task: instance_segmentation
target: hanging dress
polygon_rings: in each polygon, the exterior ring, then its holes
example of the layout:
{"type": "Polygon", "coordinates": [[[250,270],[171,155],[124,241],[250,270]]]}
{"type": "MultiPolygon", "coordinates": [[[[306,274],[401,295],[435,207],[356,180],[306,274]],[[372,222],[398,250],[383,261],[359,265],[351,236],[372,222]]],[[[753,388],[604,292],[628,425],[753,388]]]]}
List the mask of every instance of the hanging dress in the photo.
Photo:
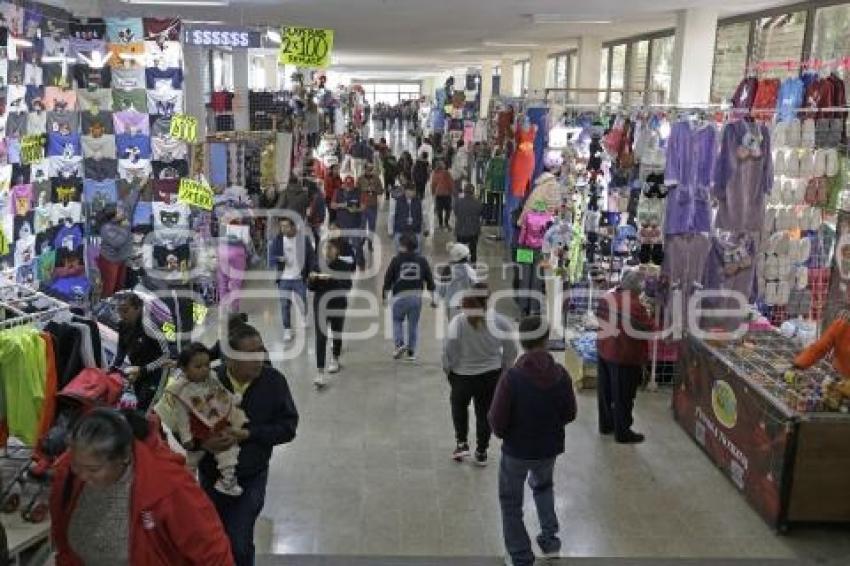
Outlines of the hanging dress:
{"type": "Polygon", "coordinates": [[[528,192],[535,166],[534,143],[536,135],[536,128],[530,127],[527,129],[519,128],[515,136],[516,142],[516,150],[513,156],[511,164],[511,186],[512,194],[518,198],[523,198],[528,192]]]}

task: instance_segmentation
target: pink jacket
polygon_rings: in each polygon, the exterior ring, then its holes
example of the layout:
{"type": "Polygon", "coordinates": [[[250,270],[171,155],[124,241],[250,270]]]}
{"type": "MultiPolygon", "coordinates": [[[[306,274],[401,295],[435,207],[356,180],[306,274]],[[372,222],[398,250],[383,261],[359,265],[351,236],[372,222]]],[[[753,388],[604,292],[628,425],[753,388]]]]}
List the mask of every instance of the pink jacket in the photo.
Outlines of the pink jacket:
{"type": "Polygon", "coordinates": [[[526,214],[523,221],[519,238],[519,244],[523,246],[535,249],[541,249],[548,224],[552,221],[552,215],[547,212],[541,212],[533,211],[526,214]]]}

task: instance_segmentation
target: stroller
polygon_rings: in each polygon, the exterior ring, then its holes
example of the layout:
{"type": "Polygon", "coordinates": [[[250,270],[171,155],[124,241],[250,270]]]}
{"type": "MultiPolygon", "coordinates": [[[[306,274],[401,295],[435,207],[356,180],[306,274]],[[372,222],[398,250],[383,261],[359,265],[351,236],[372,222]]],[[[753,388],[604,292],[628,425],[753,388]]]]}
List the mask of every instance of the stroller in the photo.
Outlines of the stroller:
{"type": "Polygon", "coordinates": [[[39,441],[26,462],[18,468],[9,484],[5,486],[0,497],[0,509],[4,513],[13,513],[20,508],[22,519],[38,524],[48,516],[48,507],[42,496],[49,487],[50,481],[49,472],[58,457],[64,453],[67,447],[67,435],[79,417],[98,407],[118,407],[124,388],[124,379],[119,373],[108,373],[96,368],[88,368],[83,370],[57,394],[57,408],[53,425],[39,441]],[[27,491],[26,484],[33,484],[36,488],[21,509],[22,501],[27,491]]]}

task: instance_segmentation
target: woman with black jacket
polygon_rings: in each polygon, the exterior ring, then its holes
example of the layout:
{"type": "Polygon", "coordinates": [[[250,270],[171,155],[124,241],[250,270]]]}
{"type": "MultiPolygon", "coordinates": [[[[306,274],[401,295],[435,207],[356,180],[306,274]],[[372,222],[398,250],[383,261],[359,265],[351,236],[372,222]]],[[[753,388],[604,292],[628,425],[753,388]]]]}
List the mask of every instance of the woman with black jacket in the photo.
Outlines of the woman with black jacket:
{"type": "Polygon", "coordinates": [[[332,238],[325,244],[323,258],[319,261],[315,271],[311,272],[308,279],[308,287],[314,294],[314,308],[317,374],[313,384],[319,389],[327,385],[325,373],[335,373],[339,371],[339,359],[342,347],[342,336],[347,306],[347,296],[352,287],[352,274],[355,270],[354,251],[344,238],[332,238]],[[328,333],[332,333],[333,344],[331,357],[326,364],[328,333]]]}

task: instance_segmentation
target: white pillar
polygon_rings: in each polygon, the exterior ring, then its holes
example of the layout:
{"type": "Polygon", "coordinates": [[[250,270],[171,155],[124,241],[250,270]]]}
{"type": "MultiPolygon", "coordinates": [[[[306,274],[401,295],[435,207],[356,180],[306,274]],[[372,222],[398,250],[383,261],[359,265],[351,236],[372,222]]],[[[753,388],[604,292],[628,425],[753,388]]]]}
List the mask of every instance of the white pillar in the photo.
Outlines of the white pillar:
{"type": "Polygon", "coordinates": [[[513,91],[514,59],[503,58],[501,62],[500,94],[503,96],[511,97],[520,95],[513,91]]]}
{"type": "Polygon", "coordinates": [[[197,46],[184,45],[183,49],[184,79],[184,92],[193,94],[184,96],[185,106],[185,113],[198,119],[198,127],[197,138],[201,140],[207,135],[207,115],[203,93],[207,92],[208,85],[202,84],[206,75],[203,71],[208,64],[208,57],[207,50],[197,46]]]}
{"type": "Polygon", "coordinates": [[[276,54],[266,54],[263,58],[265,81],[266,89],[275,90],[275,91],[279,89],[278,80],[279,75],[278,70],[278,58],[276,54]]]}
{"type": "Polygon", "coordinates": [[[482,64],[480,76],[481,77],[480,114],[482,118],[487,117],[488,113],[489,105],[492,95],[492,85],[493,67],[492,63],[487,62],[482,64]]]}
{"type": "Polygon", "coordinates": [[[233,69],[234,91],[235,98],[234,103],[234,129],[238,131],[246,131],[250,129],[249,108],[250,60],[248,50],[242,49],[233,51],[233,69]]]}
{"type": "Polygon", "coordinates": [[[707,103],[710,99],[710,94],[718,14],[717,9],[696,8],[678,11],[674,45],[671,101],[676,103],[693,104],[707,103]]]}
{"type": "MultiPolygon", "coordinates": [[[[592,36],[583,36],[579,39],[578,46],[578,70],[577,74],[578,88],[592,89],[596,89],[600,88],[601,57],[602,41],[600,37],[592,36]]],[[[599,95],[596,91],[595,92],[582,93],[573,98],[580,103],[587,104],[593,104],[599,101],[599,95]]]]}
{"type": "Polygon", "coordinates": [[[529,76],[529,95],[536,97],[543,97],[546,86],[546,71],[548,55],[548,51],[541,49],[531,52],[529,76]]]}

